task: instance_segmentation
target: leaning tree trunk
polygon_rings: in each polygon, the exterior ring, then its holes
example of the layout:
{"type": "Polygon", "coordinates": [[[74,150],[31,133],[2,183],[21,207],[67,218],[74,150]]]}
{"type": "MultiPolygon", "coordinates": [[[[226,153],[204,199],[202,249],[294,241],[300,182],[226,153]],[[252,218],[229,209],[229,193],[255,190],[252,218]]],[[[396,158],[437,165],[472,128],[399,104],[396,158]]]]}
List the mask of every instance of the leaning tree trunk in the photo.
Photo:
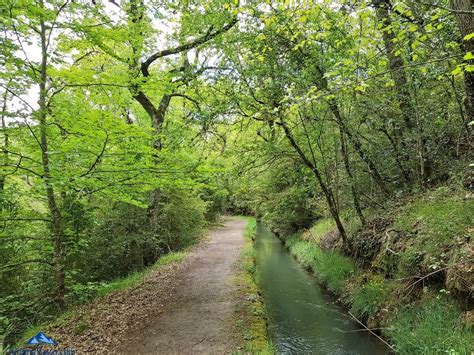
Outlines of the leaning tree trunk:
{"type": "Polygon", "coordinates": [[[290,144],[294,149],[304,164],[309,168],[316,178],[323,193],[327,202],[329,210],[343,241],[343,248],[350,252],[351,246],[350,241],[348,238],[347,233],[344,227],[340,217],[333,191],[324,181],[320,172],[316,165],[310,161],[306,155],[298,144],[294,138],[290,129],[282,119],[279,123],[283,129],[286,137],[290,144]]]}
{"type": "MultiPolygon", "coordinates": [[[[385,180],[382,176],[373,160],[369,156],[364,149],[358,137],[351,132],[343,116],[340,111],[337,99],[331,98],[328,103],[330,109],[334,116],[339,127],[347,137],[349,141],[353,146],[360,158],[367,166],[370,174],[383,193],[387,196],[391,194],[385,183],[385,180]]],[[[319,75],[316,79],[318,86],[322,89],[329,92],[329,85],[327,79],[325,78],[323,69],[319,66],[316,66],[319,75]]]]}
{"type": "Polygon", "coordinates": [[[363,148],[361,143],[358,137],[353,134],[350,130],[345,120],[340,111],[336,99],[331,99],[329,105],[332,113],[333,113],[340,128],[348,138],[351,143],[361,159],[365,164],[366,162],[370,174],[379,187],[382,192],[387,196],[391,194],[385,183],[385,180],[382,176],[373,160],[370,158],[363,148]]]}

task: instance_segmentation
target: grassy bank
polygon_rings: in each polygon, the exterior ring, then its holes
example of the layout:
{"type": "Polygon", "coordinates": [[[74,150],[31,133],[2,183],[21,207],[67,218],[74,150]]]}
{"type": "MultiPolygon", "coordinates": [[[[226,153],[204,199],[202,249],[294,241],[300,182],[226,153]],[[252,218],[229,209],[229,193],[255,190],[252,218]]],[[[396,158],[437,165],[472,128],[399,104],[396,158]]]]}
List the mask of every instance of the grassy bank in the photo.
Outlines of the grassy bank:
{"type": "Polygon", "coordinates": [[[342,255],[338,243],[334,243],[335,233],[328,219],[322,219],[309,229],[286,238],[285,243],[291,253],[304,267],[313,272],[320,281],[346,305],[353,314],[370,328],[377,329],[394,347],[399,354],[432,354],[436,353],[471,354],[473,341],[472,314],[469,303],[472,285],[468,283],[470,275],[465,273],[469,263],[468,249],[472,247],[472,228],[473,204],[443,189],[434,192],[415,198],[381,216],[373,217],[366,227],[355,232],[352,237],[354,248],[350,256],[342,255]]]}
{"type": "Polygon", "coordinates": [[[255,280],[256,266],[255,251],[253,242],[255,237],[256,229],[256,220],[253,218],[246,218],[247,224],[245,234],[245,244],[242,251],[240,261],[241,272],[236,278],[236,282],[238,286],[238,290],[241,301],[235,315],[237,329],[242,340],[242,348],[243,352],[273,354],[272,348],[267,335],[266,316],[265,308],[255,280]]]}

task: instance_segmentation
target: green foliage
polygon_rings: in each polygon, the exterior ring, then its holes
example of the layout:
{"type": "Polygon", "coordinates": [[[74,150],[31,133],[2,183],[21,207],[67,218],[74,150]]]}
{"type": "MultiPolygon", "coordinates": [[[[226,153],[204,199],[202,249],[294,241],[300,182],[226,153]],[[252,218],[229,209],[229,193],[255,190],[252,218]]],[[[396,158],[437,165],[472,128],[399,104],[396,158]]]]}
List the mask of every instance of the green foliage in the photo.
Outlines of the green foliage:
{"type": "Polygon", "coordinates": [[[432,297],[420,301],[414,304],[406,306],[400,310],[393,324],[392,329],[388,334],[395,344],[397,352],[404,354],[429,354],[438,353],[461,354],[470,354],[472,350],[472,346],[474,339],[472,332],[462,326],[459,320],[459,309],[451,302],[441,297],[432,297]]]}
{"type": "Polygon", "coordinates": [[[254,240],[256,233],[257,222],[255,218],[250,217],[246,217],[247,223],[245,230],[244,236],[248,239],[254,240]]]}
{"type": "Polygon", "coordinates": [[[291,238],[289,243],[286,244],[290,251],[305,268],[309,269],[313,269],[315,266],[315,261],[321,257],[321,250],[317,246],[317,245],[312,243],[298,240],[299,241],[294,241],[295,237],[291,238]]]}
{"type": "Polygon", "coordinates": [[[350,294],[349,299],[351,306],[351,311],[358,317],[365,319],[376,314],[387,300],[393,290],[395,285],[386,280],[382,277],[378,276],[374,276],[367,281],[366,283],[364,282],[350,294]]]}
{"type": "MultiPolygon", "coordinates": [[[[216,160],[218,149],[208,149],[198,140],[203,123],[190,118],[190,107],[184,98],[193,96],[190,83],[196,79],[191,68],[180,79],[170,74],[172,66],[182,67],[181,58],[168,62],[169,67],[153,70],[154,79],[137,78],[139,62],[145,54],[145,37],[154,35],[150,18],[155,12],[144,8],[143,20],[134,23],[124,16],[111,28],[102,27],[110,14],[99,2],[92,7],[77,3],[23,1],[21,6],[8,0],[1,11],[6,36],[0,54],[6,69],[0,74],[2,151],[0,171],[0,281],[2,285],[0,292],[0,333],[6,333],[6,342],[13,342],[28,322],[39,323],[55,317],[67,308],[94,298],[101,290],[105,282],[134,275],[157,261],[163,254],[184,248],[197,240],[209,222],[214,222],[224,208],[227,192],[219,183],[225,167],[216,160]],[[173,81],[184,97],[173,99],[168,106],[159,129],[136,97],[137,90],[146,95],[152,92],[151,105],[158,107],[160,97],[174,90],[173,81]],[[21,52],[25,45],[37,54],[32,62],[21,52]],[[160,195],[154,207],[149,195],[160,195]]],[[[183,17],[179,36],[194,35],[201,26],[223,26],[229,19],[229,11],[206,6],[199,16],[183,17]]],[[[161,11],[187,12],[188,5],[162,4],[161,11]]],[[[124,12],[131,11],[124,3],[124,12]]]]}
{"type": "Polygon", "coordinates": [[[273,227],[274,230],[283,235],[291,234],[301,229],[309,227],[316,217],[310,202],[310,194],[306,186],[297,185],[293,185],[282,191],[275,192],[275,197],[265,210],[266,212],[263,217],[266,223],[273,227]]]}
{"type": "Polygon", "coordinates": [[[151,231],[161,238],[167,247],[172,250],[176,250],[192,244],[201,235],[206,224],[205,216],[207,205],[195,193],[183,190],[179,190],[175,189],[168,192],[164,192],[160,197],[160,203],[158,204],[160,211],[159,215],[155,217],[154,222],[158,229],[151,231]]]}

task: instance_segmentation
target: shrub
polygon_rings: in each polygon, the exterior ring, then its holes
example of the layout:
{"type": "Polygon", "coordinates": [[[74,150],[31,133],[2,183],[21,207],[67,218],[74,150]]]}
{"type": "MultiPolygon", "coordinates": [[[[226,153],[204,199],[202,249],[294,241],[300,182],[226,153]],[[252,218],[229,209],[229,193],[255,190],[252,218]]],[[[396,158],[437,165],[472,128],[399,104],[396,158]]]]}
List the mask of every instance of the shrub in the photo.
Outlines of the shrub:
{"type": "Polygon", "coordinates": [[[472,350],[472,346],[474,338],[472,333],[460,324],[459,317],[460,311],[454,304],[443,298],[439,297],[433,297],[402,308],[397,315],[392,328],[388,333],[396,347],[397,352],[404,354],[436,354],[440,353],[459,354],[470,354],[472,350]]]}
{"type": "Polygon", "coordinates": [[[252,239],[252,240],[255,238],[256,232],[257,223],[255,218],[249,217],[251,218],[246,218],[247,222],[246,228],[245,231],[245,238],[252,239]]]}
{"type": "Polygon", "coordinates": [[[151,233],[158,235],[166,244],[171,250],[177,250],[193,243],[202,233],[206,223],[205,216],[207,205],[194,193],[189,191],[176,189],[164,193],[159,204],[158,214],[155,218],[157,229],[151,233]]]}
{"type": "Polygon", "coordinates": [[[283,187],[272,195],[265,207],[264,221],[270,226],[273,231],[280,235],[288,235],[303,229],[310,227],[317,218],[314,211],[313,200],[309,197],[312,193],[308,186],[292,184],[291,186],[283,187]]]}

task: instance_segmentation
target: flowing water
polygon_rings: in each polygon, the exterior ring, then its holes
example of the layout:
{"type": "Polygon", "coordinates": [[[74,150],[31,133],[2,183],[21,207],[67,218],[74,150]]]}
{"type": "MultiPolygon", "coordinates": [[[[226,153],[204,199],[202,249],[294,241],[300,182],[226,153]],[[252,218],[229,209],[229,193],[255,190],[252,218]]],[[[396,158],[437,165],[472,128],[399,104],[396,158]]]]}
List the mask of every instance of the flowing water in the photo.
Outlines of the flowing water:
{"type": "Polygon", "coordinates": [[[389,354],[388,350],[382,342],[367,332],[360,329],[341,307],[334,303],[334,298],[330,296],[318,286],[314,277],[305,270],[301,268],[284,247],[278,238],[263,225],[259,223],[257,227],[256,243],[258,279],[259,286],[262,291],[269,318],[269,330],[276,353],[343,354],[389,354]]]}

